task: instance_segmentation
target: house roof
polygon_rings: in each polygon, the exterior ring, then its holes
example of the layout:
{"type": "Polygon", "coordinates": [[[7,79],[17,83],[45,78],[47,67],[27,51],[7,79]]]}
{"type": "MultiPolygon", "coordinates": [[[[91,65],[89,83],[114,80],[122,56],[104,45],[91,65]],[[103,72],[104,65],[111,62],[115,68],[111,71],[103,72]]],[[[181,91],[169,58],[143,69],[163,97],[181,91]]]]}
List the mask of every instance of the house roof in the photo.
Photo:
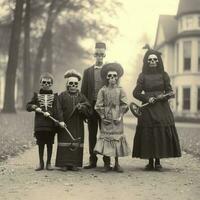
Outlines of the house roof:
{"type": "Polygon", "coordinates": [[[200,0],[180,0],[179,3],[177,14],[177,17],[179,17],[185,14],[200,13],[200,0]]]}
{"type": "Polygon", "coordinates": [[[163,30],[165,39],[164,43],[169,42],[177,35],[178,31],[177,28],[178,30],[178,24],[177,20],[176,20],[174,15],[160,15],[158,23],[156,38],[155,44],[154,46],[156,47],[161,45],[163,44],[157,44],[157,42],[159,27],[161,26],[163,30]]]}

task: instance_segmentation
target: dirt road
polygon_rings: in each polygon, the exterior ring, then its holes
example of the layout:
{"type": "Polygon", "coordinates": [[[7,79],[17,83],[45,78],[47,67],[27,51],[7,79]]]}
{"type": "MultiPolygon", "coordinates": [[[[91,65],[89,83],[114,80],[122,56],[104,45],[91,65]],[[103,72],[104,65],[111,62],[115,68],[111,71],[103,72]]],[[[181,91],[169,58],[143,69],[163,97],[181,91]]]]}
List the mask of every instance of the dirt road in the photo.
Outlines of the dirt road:
{"type": "MultiPolygon", "coordinates": [[[[142,169],[146,163],[146,161],[138,159],[132,159],[131,156],[120,159],[120,160],[125,172],[121,174],[115,172],[103,173],[100,170],[103,165],[101,157],[99,156],[98,168],[94,170],[87,170],[83,169],[78,172],[70,172],[72,171],[63,172],[58,170],[50,171],[45,171],[35,172],[34,169],[38,161],[37,154],[37,149],[36,147],[15,158],[11,158],[5,162],[0,164],[0,199],[3,200],[84,200],[152,200],[200,200],[200,161],[192,156],[183,152],[183,157],[178,159],[171,159],[163,160],[164,172],[146,172],[142,169]]],[[[132,141],[134,130],[127,128],[125,128],[126,135],[130,142],[130,146],[132,147],[132,141]]],[[[84,161],[86,163],[88,159],[88,152],[86,146],[85,150],[84,161]]],[[[54,150],[54,156],[53,161],[55,158],[56,144],[54,150]]],[[[86,135],[86,142],[87,140],[87,133],[86,135]]],[[[85,145],[87,146],[87,141],[85,145]]]]}

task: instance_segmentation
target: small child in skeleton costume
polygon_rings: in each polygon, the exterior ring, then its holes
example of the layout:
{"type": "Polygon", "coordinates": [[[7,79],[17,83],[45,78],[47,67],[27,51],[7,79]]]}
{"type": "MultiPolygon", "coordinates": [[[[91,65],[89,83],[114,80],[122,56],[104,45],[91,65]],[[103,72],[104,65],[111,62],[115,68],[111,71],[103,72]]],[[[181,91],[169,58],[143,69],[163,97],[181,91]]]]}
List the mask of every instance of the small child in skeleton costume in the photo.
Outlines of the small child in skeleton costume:
{"type": "MultiPolygon", "coordinates": [[[[130,151],[124,134],[123,133],[123,116],[128,110],[128,104],[126,95],[123,89],[118,85],[119,79],[123,74],[123,69],[120,64],[116,63],[109,63],[104,65],[101,71],[101,76],[104,81],[105,79],[106,85],[101,88],[98,94],[97,101],[95,107],[96,110],[99,114],[101,118],[101,124],[100,135],[97,142],[94,150],[98,153],[104,155],[104,156],[115,157],[115,165],[113,170],[119,172],[123,172],[123,170],[119,164],[118,157],[123,157],[128,155],[130,151]]],[[[111,170],[110,166],[104,165],[104,172],[111,170]]]]}
{"type": "Polygon", "coordinates": [[[74,138],[81,138],[80,145],[77,143],[73,143],[74,146],[78,145],[76,150],[71,150],[71,143],[72,139],[69,136],[64,129],[60,129],[58,136],[58,143],[56,159],[56,166],[61,168],[62,171],[72,170],[73,171],[77,171],[78,167],[82,167],[83,159],[83,155],[84,133],[84,120],[90,116],[91,112],[91,107],[86,97],[79,91],[78,86],[81,79],[81,75],[76,71],[72,69],[66,72],[64,76],[67,80],[66,87],[66,91],[62,92],[59,96],[59,100],[63,114],[63,118],[66,125],[68,129],[74,138]]]}
{"type": "MultiPolygon", "coordinates": [[[[62,111],[61,111],[59,106],[58,95],[53,93],[51,87],[53,84],[53,77],[50,73],[46,73],[40,76],[40,85],[41,87],[39,93],[34,93],[34,95],[32,99],[27,105],[27,111],[31,112],[32,111],[36,111],[35,116],[35,122],[34,135],[36,138],[38,146],[39,156],[39,162],[40,160],[39,167],[35,170],[39,171],[44,169],[44,161],[43,159],[45,143],[47,146],[47,156],[46,169],[48,170],[52,170],[51,163],[52,150],[54,141],[55,131],[55,123],[47,117],[51,115],[59,121],[63,121],[62,116],[62,111]],[[44,115],[42,113],[38,113],[41,111],[45,112],[44,115]]],[[[64,122],[60,122],[60,126],[64,126],[64,122]]]]}

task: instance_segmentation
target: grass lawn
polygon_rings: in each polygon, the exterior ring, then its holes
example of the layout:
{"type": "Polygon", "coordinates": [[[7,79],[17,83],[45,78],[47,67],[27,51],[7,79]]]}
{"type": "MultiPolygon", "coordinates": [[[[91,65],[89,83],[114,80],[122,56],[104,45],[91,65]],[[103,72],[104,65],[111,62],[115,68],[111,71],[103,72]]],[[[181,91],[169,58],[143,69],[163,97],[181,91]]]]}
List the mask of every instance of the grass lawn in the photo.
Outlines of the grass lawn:
{"type": "Polygon", "coordinates": [[[28,148],[29,148],[34,144],[33,129],[33,113],[29,113],[25,111],[23,112],[21,111],[16,114],[8,114],[0,113],[0,161],[3,160],[7,159],[7,157],[12,156],[14,156],[28,148]]]}

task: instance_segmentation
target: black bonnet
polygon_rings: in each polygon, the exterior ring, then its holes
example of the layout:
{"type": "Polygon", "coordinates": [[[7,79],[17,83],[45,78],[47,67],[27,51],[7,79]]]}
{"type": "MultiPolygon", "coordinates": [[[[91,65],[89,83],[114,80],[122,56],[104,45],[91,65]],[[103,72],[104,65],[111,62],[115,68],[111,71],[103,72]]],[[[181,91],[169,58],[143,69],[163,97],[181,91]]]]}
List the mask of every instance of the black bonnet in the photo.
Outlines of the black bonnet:
{"type": "MultiPolygon", "coordinates": [[[[157,50],[149,49],[145,54],[143,60],[143,65],[142,72],[145,73],[151,73],[151,71],[152,69],[149,67],[148,60],[149,55],[154,54],[158,57],[158,66],[156,68],[156,72],[159,73],[165,72],[164,71],[164,67],[163,62],[161,56],[161,52],[155,51],[157,50]]],[[[154,71],[155,73],[155,70],[153,70],[154,71]]]]}

